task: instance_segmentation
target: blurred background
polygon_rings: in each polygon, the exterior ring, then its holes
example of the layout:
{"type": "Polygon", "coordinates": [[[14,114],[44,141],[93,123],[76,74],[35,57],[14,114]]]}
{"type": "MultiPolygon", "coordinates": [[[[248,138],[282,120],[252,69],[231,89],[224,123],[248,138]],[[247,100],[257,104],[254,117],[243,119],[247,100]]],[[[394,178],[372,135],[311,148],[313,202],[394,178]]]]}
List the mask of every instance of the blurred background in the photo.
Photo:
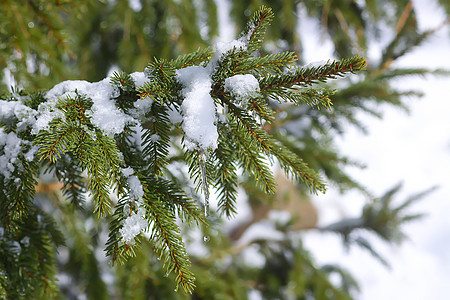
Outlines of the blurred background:
{"type": "MultiPolygon", "coordinates": [[[[0,95],[23,90],[48,89],[60,81],[74,79],[98,81],[118,70],[129,72],[142,71],[154,57],[169,59],[216,43],[236,39],[253,12],[263,3],[273,9],[275,17],[260,55],[286,51],[296,52],[300,65],[360,55],[368,59],[367,71],[322,85],[336,90],[331,111],[317,110],[311,107],[273,106],[278,110],[275,125],[267,130],[322,174],[329,187],[326,194],[310,195],[306,187],[277,174],[278,192],[274,197],[259,193],[250,178],[241,177],[237,217],[228,219],[213,213],[208,229],[184,228],[184,235],[197,279],[197,288],[192,296],[174,292],[173,278],[165,275],[149,243],[144,244],[137,257],[123,265],[111,268],[104,254],[107,224],[90,213],[92,206],[88,198],[82,211],[67,211],[69,204],[59,190],[62,186],[50,178],[40,178],[37,199],[55,220],[66,240],[66,245],[58,248],[58,282],[62,299],[437,299],[447,299],[450,292],[450,234],[449,203],[450,138],[449,105],[450,35],[449,27],[450,3],[445,0],[359,0],[307,0],[303,1],[285,0],[177,0],[81,1],[5,0],[0,7],[0,64],[1,74],[0,95]],[[206,234],[212,238],[207,244],[201,237],[206,234]]],[[[201,198],[192,188],[192,198],[201,198]]]]}
{"type": "MultiPolygon", "coordinates": [[[[422,98],[407,98],[409,113],[390,107],[385,107],[382,121],[360,114],[368,128],[367,136],[351,127],[337,142],[339,149],[351,157],[366,163],[366,169],[348,168],[348,172],[372,191],[382,191],[388,189],[397,183],[402,183],[403,187],[399,195],[409,195],[436,185],[438,188],[428,196],[414,205],[413,211],[426,214],[422,220],[405,224],[405,231],[408,238],[403,244],[393,247],[387,247],[378,241],[372,240],[390,263],[391,268],[385,268],[375,262],[365,253],[356,248],[347,253],[342,251],[335,236],[308,236],[305,240],[306,245],[311,247],[319,260],[323,262],[339,261],[349,267],[352,273],[360,280],[362,288],[361,299],[445,299],[450,291],[447,283],[450,279],[450,222],[446,214],[450,209],[450,178],[447,174],[450,166],[450,123],[447,118],[450,107],[450,92],[445,90],[450,84],[449,77],[420,76],[407,78],[395,83],[405,89],[420,87],[424,94],[422,98]]],[[[447,26],[428,39],[421,47],[416,48],[398,61],[399,65],[405,67],[412,66],[450,69],[450,60],[446,58],[450,50],[449,31],[447,26]]],[[[357,215],[358,208],[364,205],[357,193],[349,193],[342,197],[335,191],[330,191],[323,197],[318,197],[314,199],[325,224],[344,215],[357,215]]],[[[435,1],[412,1],[416,10],[419,27],[423,29],[439,26],[439,21],[445,19],[445,14],[435,1]]],[[[309,53],[313,59],[319,59],[311,48],[309,53]]]]}

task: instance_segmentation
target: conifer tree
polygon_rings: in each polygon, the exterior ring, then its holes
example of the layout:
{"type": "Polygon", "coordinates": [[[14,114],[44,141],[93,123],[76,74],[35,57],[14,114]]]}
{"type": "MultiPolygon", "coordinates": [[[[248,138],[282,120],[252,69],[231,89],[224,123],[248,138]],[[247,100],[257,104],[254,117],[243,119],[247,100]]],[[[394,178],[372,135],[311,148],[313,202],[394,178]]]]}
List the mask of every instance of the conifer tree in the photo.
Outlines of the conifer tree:
{"type": "Polygon", "coordinates": [[[238,40],[222,49],[200,50],[173,60],[156,59],[147,66],[144,73],[115,73],[113,77],[96,83],[81,81],[64,81],[46,93],[28,94],[19,91],[2,100],[2,225],[5,242],[18,246],[5,255],[10,264],[3,267],[3,286],[8,296],[26,294],[32,285],[39,294],[48,289],[54,291],[54,269],[47,271],[40,266],[21,265],[19,274],[12,270],[14,260],[20,259],[23,253],[36,253],[46,267],[51,267],[53,256],[50,250],[62,243],[60,234],[54,226],[43,225],[40,219],[44,213],[33,201],[34,185],[42,167],[55,174],[64,185],[63,189],[75,207],[80,207],[81,195],[87,191],[99,217],[112,216],[106,251],[114,264],[135,255],[135,249],[143,238],[143,233],[147,231],[157,256],[163,260],[166,272],[174,272],[178,284],[188,293],[194,288],[194,278],[176,219],[186,222],[207,223],[208,212],[209,184],[219,190],[219,212],[229,217],[235,213],[238,168],[256,180],[258,189],[264,193],[274,193],[276,185],[266,159],[275,158],[287,175],[309,187],[311,191],[325,191],[325,185],[320,177],[296,155],[261,127],[272,122],[274,110],[269,107],[269,101],[330,108],[329,91],[309,87],[313,84],[363,69],[366,61],[359,57],[329,62],[319,67],[305,68],[292,68],[297,56],[288,52],[259,57],[253,54],[261,47],[264,34],[273,17],[272,10],[263,6],[253,16],[238,40]],[[174,147],[180,150],[190,176],[205,195],[204,215],[172,174],[172,162],[175,158],[169,152],[174,147]],[[31,223],[44,230],[32,234],[27,227],[31,223]],[[117,196],[117,204],[111,197],[112,192],[117,196]],[[26,276],[32,283],[23,282],[26,276]],[[84,172],[88,177],[83,181],[84,172]]]}
{"type": "MultiPolygon", "coordinates": [[[[40,88],[48,89],[62,80],[82,78],[89,81],[98,81],[106,77],[110,68],[116,66],[120,69],[129,72],[143,69],[154,56],[169,59],[179,55],[194,51],[200,47],[207,47],[211,38],[217,34],[216,2],[210,0],[190,1],[157,1],[153,0],[139,1],[51,1],[39,0],[25,1],[5,0],[0,7],[0,22],[3,26],[0,30],[0,66],[2,70],[8,69],[7,73],[0,73],[0,78],[15,84],[33,89],[40,88]],[[201,30],[207,23],[209,30],[201,30]]],[[[0,92],[5,93],[9,87],[3,80],[0,85],[0,92]]]]}
{"type": "MultiPolygon", "coordinates": [[[[357,283],[340,265],[318,266],[299,240],[291,238],[293,220],[275,225],[284,238],[277,240],[262,238],[243,245],[235,243],[239,235],[225,232],[222,216],[232,218],[237,211],[238,191],[243,189],[256,210],[275,200],[276,180],[270,166],[275,161],[301,189],[319,193],[325,190],[324,180],[337,183],[344,190],[351,187],[364,189],[342,171],[342,165],[354,163],[333,150],[330,128],[342,131],[340,124],[344,119],[356,123],[354,112],[359,109],[370,110],[363,99],[372,98],[402,106],[401,96],[409,93],[397,92],[385,83],[396,76],[425,73],[429,70],[394,70],[387,62],[377,69],[371,61],[361,80],[335,90],[323,84],[326,80],[359,71],[366,63],[352,50],[339,52],[347,58],[308,67],[300,67],[297,62],[301,49],[292,46],[299,40],[286,38],[294,26],[277,26],[278,20],[292,21],[292,15],[274,18],[269,8],[258,9],[238,39],[231,44],[198,50],[171,60],[175,55],[205,44],[205,38],[195,30],[184,42],[168,32],[180,26],[158,27],[174,17],[186,28],[192,28],[192,18],[182,18],[185,11],[170,1],[154,5],[160,9],[149,14],[148,6],[133,10],[123,1],[74,5],[68,1],[61,6],[94,22],[84,22],[86,30],[80,30],[79,19],[58,19],[61,5],[44,4],[33,7],[31,2],[24,9],[55,12],[52,17],[41,16],[42,25],[56,36],[60,30],[53,21],[75,20],[72,28],[89,42],[75,47],[47,47],[61,52],[56,59],[63,71],[64,63],[87,60],[68,76],[96,81],[104,77],[113,61],[126,71],[133,71],[148,63],[143,73],[116,72],[113,76],[98,82],[65,81],[46,91],[15,90],[12,94],[2,97],[0,118],[2,133],[0,152],[2,158],[1,231],[0,294],[7,298],[76,298],[76,293],[84,293],[88,298],[151,299],[211,299],[220,298],[245,299],[251,291],[258,291],[266,298],[287,297],[348,299],[357,288],[357,283]],[[272,20],[292,51],[271,53],[261,40],[272,20]],[[123,45],[140,46],[149,33],[147,25],[161,32],[150,34],[151,42],[161,46],[132,62],[123,45]],[[263,267],[250,267],[243,259],[242,252],[254,247],[266,258],[263,267]],[[302,137],[291,131],[295,122],[307,118],[312,120],[310,128],[302,129],[302,137]],[[116,14],[104,14],[104,8],[127,12],[128,22],[118,23],[116,14]],[[101,52],[95,51],[95,25],[102,22],[101,52]],[[208,209],[207,201],[210,193],[218,197],[218,211],[208,209]],[[190,255],[188,249],[200,241],[205,255],[190,255]],[[341,285],[330,283],[329,274],[339,274],[341,285]],[[67,56],[66,50],[77,51],[77,47],[90,50],[67,56]],[[189,293],[173,293],[174,283],[189,293]],[[119,56],[110,51],[116,47],[122,49],[119,56]]],[[[367,204],[360,218],[340,222],[316,229],[340,233],[347,244],[354,243],[366,248],[383,261],[356,228],[368,229],[389,242],[402,238],[401,223],[417,217],[404,212],[421,195],[407,199],[401,206],[393,207],[392,200],[399,186],[379,199],[367,204]]],[[[415,39],[414,30],[400,30],[385,55],[385,63],[424,40],[415,39]]],[[[7,0],[7,16],[20,24],[15,3],[7,0]]],[[[202,17],[214,20],[214,1],[201,1],[208,12],[202,17]]],[[[22,30],[22,43],[26,44],[26,25],[5,30],[22,30]]],[[[24,67],[25,56],[18,55],[12,64],[24,67]]],[[[211,37],[218,24],[208,21],[211,37]]],[[[337,40],[342,49],[355,43],[337,40]]],[[[43,83],[34,72],[28,80],[43,83]]],[[[312,14],[321,9],[312,4],[308,9],[312,14]]],[[[249,226],[261,219],[255,214],[249,226]]],[[[408,22],[415,22],[409,10],[408,22]]],[[[52,68],[58,64],[48,61],[52,68]]]]}

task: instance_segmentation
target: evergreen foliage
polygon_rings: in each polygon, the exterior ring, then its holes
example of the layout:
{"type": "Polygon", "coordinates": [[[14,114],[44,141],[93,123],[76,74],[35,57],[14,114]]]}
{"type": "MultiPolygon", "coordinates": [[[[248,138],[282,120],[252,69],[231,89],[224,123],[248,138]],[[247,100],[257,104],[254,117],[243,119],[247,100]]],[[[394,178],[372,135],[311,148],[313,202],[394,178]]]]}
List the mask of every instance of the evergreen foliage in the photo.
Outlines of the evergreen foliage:
{"type": "Polygon", "coordinates": [[[215,1],[142,1],[142,7],[133,7],[126,1],[59,2],[29,1],[23,6],[8,0],[0,8],[1,30],[0,67],[7,68],[24,89],[2,96],[0,102],[0,162],[3,167],[0,174],[0,297],[15,299],[75,298],[81,292],[94,299],[246,299],[251,291],[259,291],[264,298],[350,299],[358,289],[356,281],[339,265],[319,266],[304,247],[294,227],[295,218],[274,224],[281,239],[261,238],[246,242],[239,239],[243,231],[264,218],[274,201],[278,181],[273,172],[273,164],[280,166],[296,185],[299,193],[326,191],[325,180],[343,190],[357,188],[371,198],[359,217],[316,229],[341,234],[346,245],[358,244],[386,263],[360,231],[373,232],[387,242],[399,241],[403,236],[400,225],[419,216],[404,212],[426,192],[393,207],[392,200],[400,186],[380,198],[373,197],[342,170],[345,165],[362,165],[336,152],[332,138],[343,131],[343,124],[350,123],[365,129],[355,115],[362,110],[377,116],[382,116],[373,103],[387,103],[406,108],[402,96],[419,95],[418,91],[400,91],[390,84],[394,78],[433,72],[425,69],[395,67],[394,61],[423,42],[433,31],[418,32],[413,7],[403,1],[366,1],[362,4],[337,1],[305,1],[300,5],[312,16],[316,16],[334,42],[337,59],[312,66],[301,66],[301,43],[295,30],[298,19],[296,1],[270,1],[276,15],[259,1],[233,1],[234,16],[244,16],[249,9],[255,12],[249,20],[238,20],[238,25],[246,28],[237,40],[223,48],[207,48],[217,29],[215,1]],[[187,89],[192,87],[183,75],[183,70],[193,77],[207,74],[210,98],[214,106],[214,124],[218,138],[203,145],[204,137],[193,136],[187,127],[187,89]],[[366,35],[376,35],[376,22],[387,22],[393,29],[393,37],[379,61],[368,58],[366,35]],[[239,195],[244,191],[253,212],[253,218],[231,232],[224,231],[221,216],[232,218],[238,211],[239,195]],[[79,78],[95,81],[104,78],[110,68],[116,65],[122,70],[97,83],[64,81],[47,92],[26,93],[37,86],[47,88],[64,79],[79,78]],[[265,257],[263,267],[248,266],[242,253],[250,249],[265,257]],[[189,247],[201,241],[201,235],[210,240],[203,244],[204,256],[188,255],[189,247]],[[240,93],[232,89],[227,80],[240,80],[246,76],[248,90],[240,93]],[[206,204],[211,189],[218,199],[218,211],[209,211],[206,204]],[[327,81],[359,71],[358,79],[327,81]],[[395,8],[395,14],[387,16],[381,8],[386,2],[395,8]],[[174,293],[173,280],[179,286],[188,293],[174,293]],[[340,277],[340,284],[331,283],[330,274],[340,277]],[[208,33],[199,30],[205,22],[208,33]],[[128,73],[146,67],[143,73],[128,73]],[[250,83],[257,81],[258,90],[250,83]]]}
{"type": "MultiPolygon", "coordinates": [[[[0,30],[0,70],[8,69],[11,75],[1,72],[0,76],[8,82],[12,77],[13,82],[31,89],[40,88],[47,89],[59,82],[69,79],[80,78],[90,81],[97,81],[107,76],[109,70],[113,65],[127,72],[143,69],[152,57],[171,58],[209,45],[209,41],[217,34],[217,16],[215,2],[210,0],[190,1],[160,1],[150,0],[133,2],[140,5],[130,5],[128,1],[51,1],[37,0],[25,1],[5,0],[0,7],[0,23],[4,25],[0,30]],[[205,23],[209,25],[207,31],[201,30],[205,23]]],[[[0,92],[5,93],[9,87],[2,82],[0,86],[0,92]]]]}
{"type": "MultiPolygon", "coordinates": [[[[2,228],[9,233],[29,233],[23,226],[29,210],[36,209],[33,201],[35,178],[39,174],[38,163],[48,163],[64,184],[65,192],[70,195],[74,203],[82,202],[76,197],[87,191],[99,217],[109,216],[114,211],[106,250],[114,263],[134,255],[142,237],[135,238],[143,231],[149,231],[149,237],[158,256],[162,258],[167,272],[174,272],[176,283],[189,293],[194,287],[194,276],[190,269],[190,262],[176,221],[177,215],[184,221],[196,220],[198,224],[206,222],[198,207],[175,181],[164,179],[166,170],[169,166],[169,151],[176,135],[171,133],[182,126],[170,123],[168,111],[173,110],[188,118],[183,108],[183,84],[177,73],[178,69],[199,67],[208,71],[213,80],[210,94],[216,105],[224,108],[223,119],[217,123],[218,141],[216,146],[204,147],[199,140],[193,140],[194,147],[182,143],[189,173],[208,199],[209,184],[214,182],[219,191],[219,211],[230,217],[235,211],[237,191],[237,166],[255,178],[261,191],[273,194],[277,186],[267,161],[268,157],[274,157],[289,176],[304,183],[313,191],[325,191],[323,180],[295,154],[260,127],[271,123],[273,111],[266,105],[270,98],[282,103],[291,101],[298,105],[307,104],[320,104],[323,99],[315,102],[318,97],[295,97],[301,87],[361,70],[365,65],[365,60],[357,56],[347,60],[329,62],[320,68],[284,69],[291,66],[296,57],[291,53],[261,57],[253,56],[261,45],[264,33],[273,17],[271,9],[262,6],[252,17],[238,44],[223,53],[215,53],[214,60],[210,50],[202,50],[170,60],[156,59],[148,65],[145,72],[146,82],[139,87],[130,75],[123,72],[115,73],[110,81],[113,91],[113,95],[106,95],[125,119],[126,125],[120,131],[96,125],[103,120],[97,111],[105,108],[96,106],[93,92],[106,93],[106,90],[78,90],[82,85],[71,88],[69,82],[61,82],[63,94],[54,99],[48,97],[55,89],[37,99],[22,95],[4,100],[2,104],[27,109],[28,116],[3,113],[1,123],[12,122],[12,126],[2,129],[3,134],[18,134],[22,132],[26,139],[16,138],[21,143],[38,147],[37,153],[26,158],[7,162],[22,174],[2,174],[2,190],[12,192],[2,196],[3,210],[7,215],[2,218],[2,228]],[[225,80],[239,74],[248,74],[258,82],[260,89],[251,95],[237,95],[225,89],[225,80]],[[144,99],[152,102],[145,112],[139,111],[138,120],[132,117],[137,115],[135,105],[144,99]],[[142,128],[142,147],[133,147],[132,141],[142,128]],[[26,105],[29,97],[32,103],[40,101],[37,109],[26,105]],[[27,127],[18,129],[16,125],[27,120],[27,127]],[[115,193],[119,200],[116,206],[110,194],[115,193]],[[83,173],[87,173],[87,182],[79,181],[83,173]],[[36,128],[44,118],[48,125],[36,128]],[[5,188],[13,180],[15,189],[5,188]],[[145,222],[141,226],[132,222],[145,222]],[[50,113],[42,112],[45,106],[50,113]],[[213,165],[218,167],[213,173],[213,165]]],[[[7,144],[3,148],[6,152],[11,145],[7,144]]],[[[193,138],[185,134],[183,140],[193,138]]],[[[7,272],[3,278],[12,278],[7,272]]],[[[16,286],[8,282],[5,287],[16,286]]],[[[328,97],[325,106],[330,106],[328,97]]],[[[194,68],[192,72],[201,72],[194,68]]]]}

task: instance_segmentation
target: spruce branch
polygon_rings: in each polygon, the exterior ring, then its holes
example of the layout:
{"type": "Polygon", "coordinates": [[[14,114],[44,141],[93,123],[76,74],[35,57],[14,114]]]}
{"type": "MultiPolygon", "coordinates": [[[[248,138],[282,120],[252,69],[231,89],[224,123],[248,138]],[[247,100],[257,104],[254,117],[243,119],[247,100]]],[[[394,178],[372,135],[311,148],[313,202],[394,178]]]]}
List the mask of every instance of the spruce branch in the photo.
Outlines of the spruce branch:
{"type": "Polygon", "coordinates": [[[4,225],[6,230],[17,230],[23,220],[27,218],[33,206],[33,197],[35,193],[35,187],[37,183],[35,178],[37,171],[37,164],[28,162],[25,159],[19,158],[23,171],[17,170],[13,173],[14,178],[18,178],[18,180],[5,179],[4,177],[0,175],[0,190],[1,188],[0,197],[0,222],[4,225]]]}
{"type": "MultiPolygon", "coordinates": [[[[119,87],[122,92],[134,92],[136,88],[133,80],[131,76],[128,74],[122,71],[115,71],[111,77],[110,81],[112,85],[119,87]]],[[[123,109],[123,106],[119,104],[119,107],[120,105],[123,109]]]]}
{"type": "Polygon", "coordinates": [[[279,53],[273,54],[260,57],[256,57],[237,64],[234,69],[234,74],[246,73],[250,73],[256,75],[278,74],[282,73],[284,68],[292,67],[293,62],[297,60],[297,58],[294,52],[281,52],[279,53]]]}
{"type": "Polygon", "coordinates": [[[254,117],[258,116],[260,118],[261,124],[261,125],[264,123],[263,120],[268,123],[274,122],[273,111],[269,106],[267,100],[261,97],[257,97],[253,98],[253,97],[249,99],[248,98],[248,103],[246,109],[253,114],[254,117]]]}
{"type": "Polygon", "coordinates": [[[432,70],[425,68],[392,68],[385,70],[372,78],[377,81],[387,81],[394,78],[400,78],[410,76],[423,76],[431,74],[436,75],[449,75],[450,71],[443,69],[436,69],[432,70]]]}
{"type": "MultiPolygon", "coordinates": [[[[112,212],[106,251],[114,263],[121,262],[134,255],[148,230],[156,253],[162,258],[167,272],[174,272],[178,286],[190,293],[194,287],[194,277],[177,221],[206,223],[191,191],[182,187],[179,180],[173,176],[173,162],[181,157],[198,192],[202,188],[207,199],[210,185],[218,193],[220,213],[230,217],[237,212],[236,201],[238,190],[238,169],[242,168],[245,175],[250,174],[258,188],[254,193],[273,194],[277,189],[270,163],[274,157],[288,176],[297,181],[301,181],[314,192],[326,190],[322,180],[283,139],[269,133],[275,121],[272,99],[280,102],[330,108],[332,91],[310,87],[315,84],[361,70],[365,65],[364,59],[359,57],[329,62],[321,66],[298,68],[293,65],[297,58],[292,51],[258,57],[255,53],[261,46],[267,28],[274,16],[272,10],[263,6],[253,16],[238,41],[213,54],[212,49],[202,49],[172,60],[154,59],[142,73],[115,72],[111,78],[97,83],[79,82],[64,82],[47,93],[23,96],[9,99],[18,109],[0,116],[1,133],[23,136],[21,152],[31,151],[34,143],[39,159],[51,165],[58,179],[63,182],[66,196],[77,206],[81,203],[85,191],[89,191],[98,216],[107,216],[112,212]],[[206,134],[188,133],[187,126],[192,116],[198,119],[192,122],[194,128],[208,127],[214,133],[212,142],[201,144],[206,134]],[[203,111],[197,106],[208,106],[210,121],[201,123],[203,111]],[[109,197],[112,191],[116,192],[119,200],[117,204],[109,197]],[[87,183],[81,178],[86,171],[87,183]]],[[[40,171],[33,158],[28,162],[23,155],[17,160],[26,170],[18,173],[18,163],[12,176],[22,178],[16,189],[6,189],[11,179],[0,177],[0,196],[8,200],[0,203],[2,224],[14,223],[15,228],[19,228],[33,200],[35,183],[34,176],[40,171]]]]}
{"type": "Polygon", "coordinates": [[[162,102],[163,101],[172,101],[178,97],[178,92],[180,89],[180,85],[177,80],[175,80],[175,69],[172,64],[174,63],[163,59],[159,60],[154,57],[154,61],[149,63],[144,72],[144,73],[149,80],[142,85],[137,90],[142,99],[146,97],[150,97],[155,100],[162,102]]]}
{"type": "Polygon", "coordinates": [[[174,272],[176,277],[177,287],[180,285],[186,293],[191,293],[191,292],[195,286],[194,281],[195,278],[190,269],[190,261],[180,235],[179,234],[179,228],[175,222],[175,218],[170,211],[163,209],[163,203],[158,199],[146,193],[144,198],[146,213],[151,221],[152,227],[151,239],[156,241],[154,245],[160,257],[164,257],[164,262],[167,272],[174,272]]]}
{"type": "Polygon", "coordinates": [[[109,224],[109,234],[105,249],[107,256],[111,258],[111,261],[113,265],[118,263],[123,264],[129,257],[133,257],[135,254],[134,247],[140,244],[141,240],[138,235],[134,240],[135,243],[131,245],[123,242],[122,236],[120,232],[124,225],[123,221],[125,217],[125,205],[129,205],[130,200],[127,196],[123,198],[121,198],[115,207],[114,213],[111,220],[109,224]]]}
{"type": "Polygon", "coordinates": [[[266,30],[273,20],[274,16],[272,9],[264,6],[261,6],[253,15],[247,25],[247,27],[242,34],[242,37],[246,40],[248,44],[247,51],[251,53],[257,50],[261,47],[266,30]]]}
{"type": "Polygon", "coordinates": [[[236,156],[233,151],[233,144],[229,142],[233,139],[229,136],[223,137],[219,141],[218,146],[214,153],[216,163],[214,168],[218,174],[215,175],[216,181],[216,186],[218,186],[218,205],[220,212],[228,218],[230,218],[237,213],[236,207],[237,189],[238,188],[237,183],[238,179],[237,172],[235,165],[236,156]]]}
{"type": "Polygon", "coordinates": [[[150,81],[149,81],[140,87],[139,87],[137,91],[142,99],[149,97],[153,99],[158,99],[159,101],[166,100],[170,99],[172,95],[170,89],[166,88],[166,87],[154,82],[150,81]]]}
{"type": "MultiPolygon", "coordinates": [[[[287,148],[277,144],[272,139],[265,131],[258,129],[251,118],[247,116],[244,112],[232,104],[224,97],[220,97],[220,98],[233,114],[239,124],[235,126],[231,124],[232,131],[237,135],[242,134],[246,135],[249,139],[254,141],[260,147],[259,151],[275,156],[281,164],[286,173],[297,179],[301,179],[305,183],[313,190],[325,192],[325,186],[314,172],[299,158],[287,148]],[[237,129],[241,126],[241,130],[237,129]]],[[[247,166],[251,161],[255,167],[256,174],[260,174],[256,178],[262,177],[265,184],[265,190],[274,192],[270,179],[265,171],[260,159],[257,159],[257,156],[250,154],[250,144],[245,143],[243,139],[239,139],[239,144],[244,147],[246,147],[246,151],[249,155],[250,160],[247,160],[247,166]]]]}
{"type": "Polygon", "coordinates": [[[366,64],[365,59],[359,56],[355,56],[348,59],[343,59],[339,61],[333,61],[317,67],[309,67],[299,68],[296,70],[280,75],[270,75],[265,77],[260,80],[260,88],[262,93],[267,92],[276,92],[278,88],[282,87],[285,88],[290,88],[298,86],[311,86],[312,84],[316,84],[320,82],[324,82],[328,79],[334,79],[338,77],[342,77],[345,73],[354,73],[363,70],[366,64]]]}
{"type": "Polygon", "coordinates": [[[155,176],[143,178],[143,182],[144,186],[153,197],[157,197],[163,203],[165,203],[165,210],[172,212],[176,212],[178,217],[183,221],[188,223],[192,220],[196,221],[198,225],[205,222],[204,217],[196,202],[186,196],[182,189],[181,189],[172,182],[160,177],[155,176]]]}
{"type": "Polygon", "coordinates": [[[198,65],[209,62],[212,57],[213,53],[211,49],[210,48],[206,48],[204,49],[200,49],[195,52],[183,55],[178,56],[177,58],[172,60],[169,62],[172,67],[177,70],[191,66],[198,65]]]}
{"type": "Polygon", "coordinates": [[[48,159],[51,163],[55,163],[58,159],[62,158],[65,153],[70,152],[74,154],[82,168],[88,170],[89,179],[88,184],[88,188],[93,194],[93,198],[96,204],[96,210],[100,215],[109,214],[111,205],[111,201],[109,197],[109,188],[114,184],[118,189],[120,186],[120,166],[121,162],[116,144],[113,139],[103,135],[99,130],[95,130],[89,119],[86,115],[86,110],[90,108],[92,104],[91,99],[78,95],[74,98],[69,97],[60,99],[56,107],[64,114],[65,118],[57,118],[50,123],[50,129],[41,131],[37,136],[34,142],[40,146],[38,153],[40,154],[40,159],[48,159]]]}
{"type": "Polygon", "coordinates": [[[291,102],[297,105],[307,104],[313,107],[318,107],[316,108],[324,107],[331,110],[332,100],[329,98],[335,94],[335,90],[319,89],[314,88],[294,89],[279,89],[275,92],[269,91],[265,94],[273,99],[277,100],[281,103],[286,102],[291,102]]]}
{"type": "Polygon", "coordinates": [[[439,30],[450,23],[450,19],[445,20],[439,25],[434,28],[420,32],[416,30],[417,26],[417,22],[411,1],[406,6],[397,24],[396,34],[392,40],[383,51],[381,60],[379,64],[378,71],[373,73],[376,75],[380,72],[387,70],[391,66],[392,62],[401,57],[416,47],[420,45],[439,30]]]}
{"type": "Polygon", "coordinates": [[[146,158],[149,164],[147,169],[154,175],[159,176],[163,174],[163,171],[168,162],[167,158],[169,151],[169,130],[170,126],[166,107],[157,102],[152,105],[152,109],[148,114],[150,121],[145,124],[147,128],[142,135],[143,145],[143,154],[146,158]]]}
{"type": "Polygon", "coordinates": [[[174,75],[175,70],[171,63],[167,60],[163,59],[154,58],[154,62],[150,62],[145,71],[146,76],[151,80],[154,79],[158,81],[165,86],[167,86],[172,83],[174,83],[174,75]]]}
{"type": "Polygon", "coordinates": [[[136,91],[136,86],[132,76],[122,71],[117,71],[119,72],[114,72],[110,78],[110,82],[112,86],[117,87],[121,94],[115,98],[117,107],[126,112],[129,112],[129,110],[134,108],[134,103],[139,97],[136,91]]]}
{"type": "MultiPolygon", "coordinates": [[[[257,143],[254,142],[255,136],[256,133],[252,130],[249,132],[246,127],[245,127],[236,123],[234,124],[230,124],[231,131],[234,136],[235,141],[241,150],[239,154],[239,162],[245,170],[247,170],[251,172],[259,186],[266,192],[270,194],[274,193],[276,190],[276,184],[272,173],[268,167],[265,157],[261,154],[261,150],[258,150],[257,143]]],[[[260,143],[259,147],[264,147],[267,145],[260,143]]],[[[268,148],[264,150],[268,150],[268,148]]]]}
{"type": "Polygon", "coordinates": [[[84,204],[85,200],[85,193],[87,188],[83,176],[82,171],[75,162],[75,157],[72,155],[66,155],[63,159],[59,159],[55,165],[49,164],[49,169],[54,169],[55,174],[58,180],[64,184],[63,189],[63,194],[75,207],[79,208],[84,204]]]}
{"type": "MultiPolygon", "coordinates": [[[[90,192],[91,190],[93,200],[96,205],[95,210],[99,215],[109,214],[112,203],[109,196],[109,184],[105,182],[108,173],[99,162],[93,159],[87,159],[83,160],[83,163],[88,171],[88,188],[90,192]]],[[[97,155],[100,153],[96,153],[97,155]]]]}
{"type": "Polygon", "coordinates": [[[403,184],[397,184],[380,197],[374,199],[369,203],[364,206],[361,216],[357,217],[347,218],[320,228],[318,230],[338,233],[342,236],[344,244],[348,246],[353,242],[367,250],[383,264],[389,266],[386,261],[361,234],[361,230],[366,230],[374,234],[383,240],[389,243],[398,243],[405,239],[406,235],[402,230],[401,226],[409,221],[424,217],[423,214],[416,214],[407,212],[411,205],[436,190],[436,186],[411,196],[398,205],[394,205],[394,197],[400,190],[403,184]]]}

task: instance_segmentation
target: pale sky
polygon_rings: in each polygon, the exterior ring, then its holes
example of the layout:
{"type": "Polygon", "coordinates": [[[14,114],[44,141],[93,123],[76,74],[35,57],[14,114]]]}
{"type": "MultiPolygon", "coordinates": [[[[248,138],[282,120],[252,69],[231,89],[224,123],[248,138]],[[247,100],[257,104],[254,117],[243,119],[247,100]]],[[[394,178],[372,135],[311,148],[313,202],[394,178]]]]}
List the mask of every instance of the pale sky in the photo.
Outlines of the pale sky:
{"type": "MultiPolygon", "coordinates": [[[[412,208],[413,212],[427,213],[427,218],[404,227],[411,240],[398,247],[389,247],[375,238],[371,240],[392,265],[392,270],[388,270],[371,257],[367,252],[356,248],[347,253],[339,246],[340,242],[336,236],[308,235],[304,242],[320,262],[338,262],[349,269],[360,282],[362,291],[359,299],[367,300],[384,299],[407,299],[412,300],[435,299],[448,299],[450,291],[450,219],[448,215],[450,211],[450,114],[450,77],[442,78],[428,76],[424,78],[409,78],[398,83],[400,87],[421,89],[426,95],[421,99],[409,98],[411,114],[407,114],[398,109],[386,107],[383,120],[374,119],[363,114],[359,117],[368,125],[369,135],[365,135],[353,129],[349,130],[343,138],[338,140],[341,151],[351,157],[366,163],[366,170],[349,169],[349,172],[375,194],[379,196],[399,182],[403,181],[404,185],[396,200],[401,201],[408,196],[425,190],[435,185],[441,187],[412,208]]],[[[402,66],[440,68],[450,69],[450,33],[448,26],[433,37],[424,45],[409,54],[398,63],[402,66]]],[[[317,199],[322,218],[322,222],[326,223],[342,216],[342,212],[348,216],[358,213],[364,203],[361,196],[355,193],[342,197],[331,189],[327,194],[317,199]]],[[[436,27],[444,18],[434,1],[418,0],[413,2],[418,11],[419,26],[424,29],[436,27]]],[[[316,60],[324,59],[319,55],[316,60]]]]}

